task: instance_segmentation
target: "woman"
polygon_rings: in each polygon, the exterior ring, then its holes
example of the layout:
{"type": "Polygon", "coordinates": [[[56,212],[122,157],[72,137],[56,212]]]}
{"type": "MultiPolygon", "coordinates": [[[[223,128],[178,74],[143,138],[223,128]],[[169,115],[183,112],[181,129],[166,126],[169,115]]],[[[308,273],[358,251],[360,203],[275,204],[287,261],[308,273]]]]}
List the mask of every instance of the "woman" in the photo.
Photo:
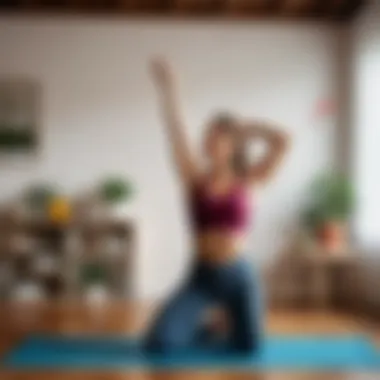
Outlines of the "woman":
{"type": "Polygon", "coordinates": [[[271,178],[283,158],[288,146],[288,139],[285,133],[271,127],[255,124],[249,125],[228,115],[217,115],[208,126],[205,140],[204,151],[208,169],[202,170],[192,153],[185,135],[184,123],[178,105],[175,78],[168,64],[158,61],[153,63],[153,75],[156,84],[176,167],[188,200],[191,222],[194,233],[195,252],[194,265],[189,277],[181,288],[162,309],[148,333],[145,343],[145,348],[150,351],[164,353],[181,350],[204,343],[206,338],[218,339],[218,331],[205,328],[203,318],[205,311],[213,305],[220,305],[227,313],[229,320],[227,334],[225,341],[230,349],[243,353],[255,352],[260,346],[263,329],[261,324],[260,293],[247,264],[241,257],[245,235],[249,227],[250,217],[249,191],[253,188],[262,184],[271,178]],[[251,138],[264,140],[268,145],[267,153],[258,162],[247,165],[244,154],[244,146],[251,138]]]}

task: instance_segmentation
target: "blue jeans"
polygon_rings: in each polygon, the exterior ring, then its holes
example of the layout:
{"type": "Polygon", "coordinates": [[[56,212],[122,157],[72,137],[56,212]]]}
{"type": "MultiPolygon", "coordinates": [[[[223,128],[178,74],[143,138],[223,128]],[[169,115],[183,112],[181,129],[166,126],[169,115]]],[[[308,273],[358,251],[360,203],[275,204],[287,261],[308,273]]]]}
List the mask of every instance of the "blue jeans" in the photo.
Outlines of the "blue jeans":
{"type": "Polygon", "coordinates": [[[228,347],[235,352],[249,353],[254,352],[260,348],[263,330],[261,314],[261,295],[256,278],[253,274],[249,264],[240,259],[230,263],[219,265],[200,262],[195,263],[189,277],[182,287],[169,301],[158,314],[145,339],[144,347],[148,352],[165,353],[187,349],[203,343],[201,336],[205,336],[202,324],[202,314],[207,308],[216,304],[221,306],[228,314],[231,324],[226,342],[228,347]]]}

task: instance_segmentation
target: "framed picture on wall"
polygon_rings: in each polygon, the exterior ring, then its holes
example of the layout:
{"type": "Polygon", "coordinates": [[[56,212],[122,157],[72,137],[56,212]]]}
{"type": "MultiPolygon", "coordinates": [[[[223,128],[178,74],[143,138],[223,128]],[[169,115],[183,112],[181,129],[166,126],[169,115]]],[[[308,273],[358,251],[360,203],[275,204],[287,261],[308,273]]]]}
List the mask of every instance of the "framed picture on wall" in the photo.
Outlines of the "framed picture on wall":
{"type": "Polygon", "coordinates": [[[40,87],[37,83],[31,80],[19,79],[0,78],[0,153],[25,152],[36,152],[39,141],[39,132],[40,128],[39,121],[40,87]]]}

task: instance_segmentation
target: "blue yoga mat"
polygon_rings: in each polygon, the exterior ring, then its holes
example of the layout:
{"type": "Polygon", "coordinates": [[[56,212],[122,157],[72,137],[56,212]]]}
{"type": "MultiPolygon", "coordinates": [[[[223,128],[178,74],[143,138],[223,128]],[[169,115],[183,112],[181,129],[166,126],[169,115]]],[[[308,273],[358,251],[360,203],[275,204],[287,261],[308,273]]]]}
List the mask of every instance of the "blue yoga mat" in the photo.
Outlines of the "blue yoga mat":
{"type": "Polygon", "coordinates": [[[263,370],[308,370],[312,371],[341,370],[367,370],[375,371],[380,370],[380,354],[367,338],[360,336],[273,336],[266,339],[260,354],[256,355],[244,356],[226,352],[220,347],[197,349],[181,354],[176,354],[165,357],[161,356],[146,356],[141,352],[138,341],[125,337],[107,337],[51,336],[39,335],[27,338],[5,356],[3,363],[5,367],[26,370],[44,370],[48,369],[63,370],[124,370],[147,369],[190,369],[263,370]]]}

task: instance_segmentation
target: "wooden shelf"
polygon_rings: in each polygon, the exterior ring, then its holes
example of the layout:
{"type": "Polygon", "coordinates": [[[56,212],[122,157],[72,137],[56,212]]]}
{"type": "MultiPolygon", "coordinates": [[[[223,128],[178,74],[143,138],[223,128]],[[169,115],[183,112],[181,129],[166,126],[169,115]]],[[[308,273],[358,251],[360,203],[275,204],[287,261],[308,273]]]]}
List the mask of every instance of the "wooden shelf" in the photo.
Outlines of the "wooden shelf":
{"type": "Polygon", "coordinates": [[[49,298],[66,297],[76,298],[84,296],[85,287],[81,280],[81,267],[90,262],[97,261],[104,266],[104,270],[111,273],[108,277],[113,280],[103,285],[109,288],[110,295],[117,297],[128,297],[131,289],[131,267],[135,249],[135,237],[136,227],[131,221],[109,220],[104,220],[100,222],[75,222],[63,225],[59,225],[45,220],[15,220],[10,223],[2,223],[0,234],[0,266],[6,267],[14,276],[6,285],[0,282],[0,298],[7,298],[11,297],[13,289],[23,282],[34,284],[42,289],[43,293],[50,294],[49,298]],[[46,267],[54,267],[43,271],[44,261],[46,267]],[[46,285],[55,291],[47,291],[46,285]]]}

